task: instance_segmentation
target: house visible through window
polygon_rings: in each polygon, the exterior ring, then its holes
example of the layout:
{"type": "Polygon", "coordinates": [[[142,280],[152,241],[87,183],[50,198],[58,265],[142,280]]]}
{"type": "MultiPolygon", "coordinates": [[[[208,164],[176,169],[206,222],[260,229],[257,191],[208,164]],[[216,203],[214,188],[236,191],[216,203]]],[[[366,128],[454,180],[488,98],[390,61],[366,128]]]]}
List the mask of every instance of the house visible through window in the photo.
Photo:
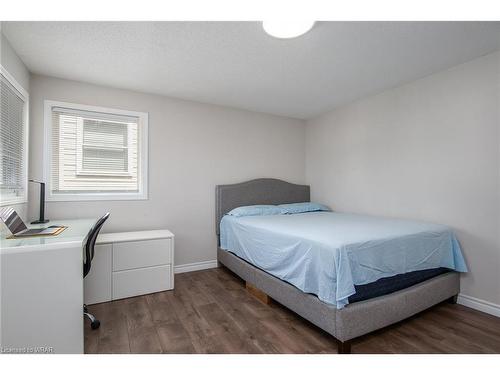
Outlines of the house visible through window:
{"type": "Polygon", "coordinates": [[[77,127],[77,174],[81,175],[120,176],[132,176],[132,168],[136,162],[137,156],[137,124],[133,122],[129,123],[121,122],[103,121],[96,119],[88,119],[80,118],[77,127]]]}
{"type": "Polygon", "coordinates": [[[46,101],[46,111],[50,111],[51,122],[49,131],[50,143],[50,190],[49,199],[56,200],[116,199],[146,199],[147,173],[147,114],[143,113],[84,106],[80,105],[46,101]]]}
{"type": "Polygon", "coordinates": [[[2,66],[0,77],[1,77],[0,88],[1,103],[0,112],[0,204],[3,205],[21,203],[26,202],[27,182],[27,163],[28,107],[28,95],[26,92],[2,66]]]}

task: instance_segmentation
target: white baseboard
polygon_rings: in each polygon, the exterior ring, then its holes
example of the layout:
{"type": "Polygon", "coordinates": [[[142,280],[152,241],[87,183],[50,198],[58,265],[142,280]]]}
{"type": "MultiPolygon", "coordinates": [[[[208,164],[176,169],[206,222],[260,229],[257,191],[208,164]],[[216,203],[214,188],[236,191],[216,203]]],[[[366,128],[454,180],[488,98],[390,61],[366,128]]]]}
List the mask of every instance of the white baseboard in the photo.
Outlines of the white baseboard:
{"type": "Polygon", "coordinates": [[[211,261],[207,261],[192,263],[180,265],[176,265],[174,268],[174,273],[176,274],[201,270],[209,269],[213,268],[217,268],[217,260],[213,260],[211,261]]]}
{"type": "Polygon", "coordinates": [[[500,317],[500,305],[496,304],[483,300],[473,297],[460,294],[459,293],[457,303],[467,307],[499,317],[500,317]]]}

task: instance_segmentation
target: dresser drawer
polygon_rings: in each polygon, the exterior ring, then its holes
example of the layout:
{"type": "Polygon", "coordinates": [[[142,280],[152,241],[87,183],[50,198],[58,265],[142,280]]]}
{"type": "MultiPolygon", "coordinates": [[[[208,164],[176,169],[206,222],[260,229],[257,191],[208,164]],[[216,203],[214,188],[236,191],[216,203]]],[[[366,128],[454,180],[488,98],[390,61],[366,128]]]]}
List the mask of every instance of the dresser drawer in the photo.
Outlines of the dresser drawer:
{"type": "Polygon", "coordinates": [[[172,243],[171,239],[159,239],[155,240],[113,243],[113,271],[119,271],[152,266],[171,264],[172,262],[172,250],[171,252],[172,243]]]}
{"type": "Polygon", "coordinates": [[[122,271],[113,272],[113,287],[112,296],[113,300],[123,298],[162,291],[172,289],[171,280],[171,265],[165,265],[163,266],[158,266],[122,271]]]}

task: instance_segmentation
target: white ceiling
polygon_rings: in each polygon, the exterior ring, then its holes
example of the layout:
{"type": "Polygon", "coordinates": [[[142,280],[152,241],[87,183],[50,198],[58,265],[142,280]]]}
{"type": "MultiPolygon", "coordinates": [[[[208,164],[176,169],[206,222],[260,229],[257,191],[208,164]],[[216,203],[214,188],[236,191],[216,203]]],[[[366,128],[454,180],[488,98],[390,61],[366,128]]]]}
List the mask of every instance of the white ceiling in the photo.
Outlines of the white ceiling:
{"type": "Polygon", "coordinates": [[[31,72],[74,80],[257,111],[305,119],[318,115],[350,101],[430,74],[500,49],[500,22],[318,22],[310,32],[296,39],[282,40],[273,38],[264,33],[260,22],[2,22],[3,32],[31,72]]]}

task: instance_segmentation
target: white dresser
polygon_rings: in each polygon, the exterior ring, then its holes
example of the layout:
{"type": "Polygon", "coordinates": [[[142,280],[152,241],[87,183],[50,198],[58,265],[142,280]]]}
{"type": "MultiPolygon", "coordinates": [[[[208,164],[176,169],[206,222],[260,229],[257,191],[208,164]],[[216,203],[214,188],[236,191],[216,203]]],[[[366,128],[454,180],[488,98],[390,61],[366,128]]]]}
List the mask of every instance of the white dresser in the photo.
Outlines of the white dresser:
{"type": "Polygon", "coordinates": [[[148,231],[100,234],[96,242],[95,253],[90,272],[84,280],[84,300],[87,305],[129,297],[173,289],[174,285],[174,236],[169,230],[154,230],[148,231]]]}

